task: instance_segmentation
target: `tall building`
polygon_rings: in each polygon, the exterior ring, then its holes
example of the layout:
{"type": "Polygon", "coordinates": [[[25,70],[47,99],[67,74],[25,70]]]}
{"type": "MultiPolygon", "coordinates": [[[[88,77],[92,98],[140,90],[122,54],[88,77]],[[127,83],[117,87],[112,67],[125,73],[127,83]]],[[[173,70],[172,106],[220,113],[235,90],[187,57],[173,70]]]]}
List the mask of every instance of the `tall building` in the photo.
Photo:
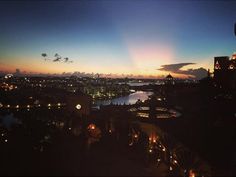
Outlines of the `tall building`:
{"type": "Polygon", "coordinates": [[[232,56],[232,57],[225,56],[215,57],[214,60],[214,79],[217,86],[224,89],[235,89],[236,87],[236,58],[234,53],[232,56]]]}

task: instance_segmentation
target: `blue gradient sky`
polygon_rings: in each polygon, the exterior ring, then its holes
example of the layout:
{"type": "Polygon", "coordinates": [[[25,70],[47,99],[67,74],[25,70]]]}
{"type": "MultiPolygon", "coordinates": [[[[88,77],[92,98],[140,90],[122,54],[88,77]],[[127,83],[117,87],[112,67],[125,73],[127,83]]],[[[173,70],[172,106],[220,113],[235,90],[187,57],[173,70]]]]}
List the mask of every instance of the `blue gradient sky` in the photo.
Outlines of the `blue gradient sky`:
{"type": "Polygon", "coordinates": [[[117,1],[113,0],[99,1],[36,1],[32,2],[28,1],[0,1],[0,69],[12,71],[16,68],[29,72],[55,73],[79,71],[84,72],[123,74],[135,74],[159,76],[166,73],[157,70],[161,65],[185,62],[193,62],[198,64],[189,66],[196,68],[201,67],[212,68],[213,62],[213,57],[217,55],[230,55],[235,51],[236,45],[236,39],[233,33],[233,27],[236,20],[236,1],[169,1],[147,0],[143,1],[139,0],[117,1]],[[45,52],[52,56],[56,53],[69,58],[75,63],[56,63],[43,61],[41,53],[45,52]]]}

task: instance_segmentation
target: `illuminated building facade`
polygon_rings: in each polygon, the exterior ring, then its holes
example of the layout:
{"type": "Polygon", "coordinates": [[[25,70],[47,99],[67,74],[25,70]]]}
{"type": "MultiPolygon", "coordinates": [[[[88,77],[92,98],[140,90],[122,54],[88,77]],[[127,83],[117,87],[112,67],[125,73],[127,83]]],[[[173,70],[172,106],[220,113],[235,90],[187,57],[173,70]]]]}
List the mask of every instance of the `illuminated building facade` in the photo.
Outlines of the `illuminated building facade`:
{"type": "Polygon", "coordinates": [[[231,58],[227,56],[223,56],[217,57],[214,58],[214,79],[216,84],[219,88],[228,89],[235,89],[236,87],[236,54],[233,54],[231,58]]]}

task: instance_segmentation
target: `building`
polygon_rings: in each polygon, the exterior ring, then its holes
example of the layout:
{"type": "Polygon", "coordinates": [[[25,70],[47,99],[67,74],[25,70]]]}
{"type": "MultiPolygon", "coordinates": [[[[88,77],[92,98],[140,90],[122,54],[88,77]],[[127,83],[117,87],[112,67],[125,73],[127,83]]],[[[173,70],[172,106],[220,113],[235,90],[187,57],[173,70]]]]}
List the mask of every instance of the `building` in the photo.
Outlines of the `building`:
{"type": "Polygon", "coordinates": [[[176,84],[175,83],[174,79],[171,74],[168,74],[165,79],[165,84],[172,85],[176,84]]]}
{"type": "Polygon", "coordinates": [[[214,60],[214,80],[216,84],[219,88],[228,89],[235,89],[236,87],[236,54],[233,54],[232,57],[224,56],[215,57],[214,60]]]}

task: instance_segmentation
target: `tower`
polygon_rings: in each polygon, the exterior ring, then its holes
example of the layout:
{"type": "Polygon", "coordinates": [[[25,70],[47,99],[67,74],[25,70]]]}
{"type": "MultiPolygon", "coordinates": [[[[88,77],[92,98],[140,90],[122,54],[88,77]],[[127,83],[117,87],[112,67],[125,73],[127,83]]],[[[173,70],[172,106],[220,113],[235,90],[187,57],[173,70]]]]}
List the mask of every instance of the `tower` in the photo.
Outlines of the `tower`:
{"type": "Polygon", "coordinates": [[[214,60],[214,79],[216,83],[219,88],[228,89],[232,89],[236,87],[236,61],[232,56],[231,60],[230,57],[226,56],[222,56],[218,57],[215,57],[214,60]]]}

